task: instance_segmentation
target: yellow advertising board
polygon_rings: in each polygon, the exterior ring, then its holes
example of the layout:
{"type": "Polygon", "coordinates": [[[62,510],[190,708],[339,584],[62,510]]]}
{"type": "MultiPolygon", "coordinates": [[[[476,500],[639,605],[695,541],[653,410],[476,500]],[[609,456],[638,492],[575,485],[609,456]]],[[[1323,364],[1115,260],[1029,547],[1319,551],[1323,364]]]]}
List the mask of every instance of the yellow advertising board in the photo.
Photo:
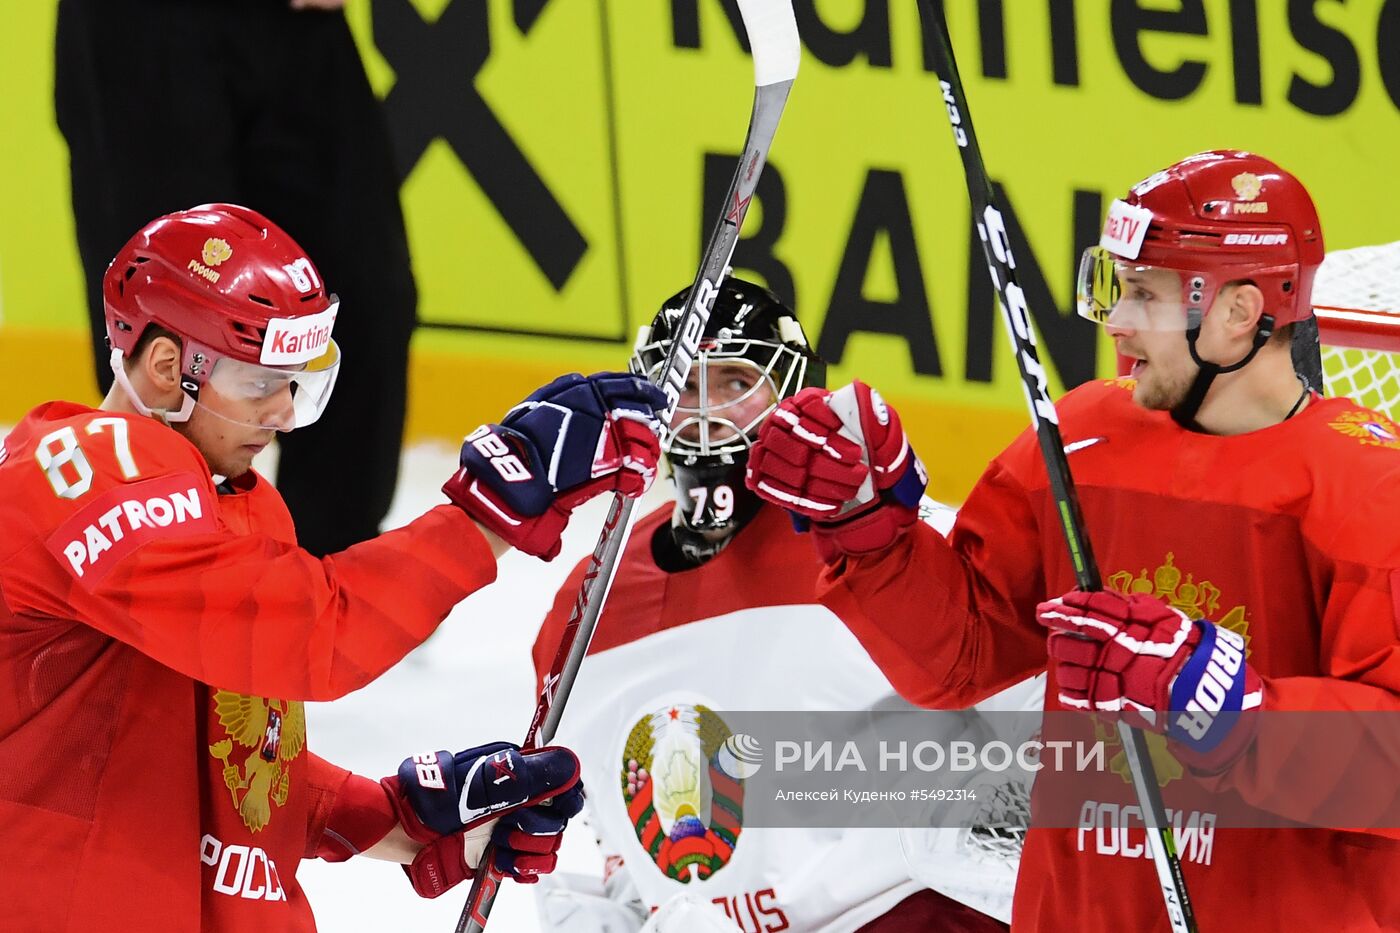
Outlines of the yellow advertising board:
{"type": "MultiPolygon", "coordinates": [[[[453,435],[489,417],[556,371],[622,366],[636,330],[669,294],[689,283],[743,141],[752,94],[752,72],[733,0],[350,0],[347,11],[376,90],[383,96],[404,178],[402,195],[421,298],[410,425],[414,433],[453,435]]],[[[1400,149],[1400,1],[1267,3],[1239,0],[947,0],[952,35],[988,167],[1024,233],[1015,235],[1054,391],[1112,370],[1109,346],[1070,309],[1074,260],[1097,233],[1104,205],[1138,179],[1193,151],[1228,147],[1260,151],[1299,175],[1314,193],[1332,249],[1400,239],[1400,193],[1389,164],[1400,149]]],[[[914,0],[795,0],[805,57],[734,261],[735,273],[763,281],[795,305],[837,382],[857,376],[877,385],[899,405],[931,469],[933,493],[959,500],[988,459],[1023,425],[1022,394],[972,234],[964,183],[914,0]]],[[[51,120],[51,5],[37,2],[12,10],[0,64],[6,95],[0,186],[9,219],[0,231],[0,362],[15,358],[37,328],[82,327],[80,282],[67,203],[66,152],[51,120]]],[[[7,377],[0,420],[37,400],[7,377]]]]}

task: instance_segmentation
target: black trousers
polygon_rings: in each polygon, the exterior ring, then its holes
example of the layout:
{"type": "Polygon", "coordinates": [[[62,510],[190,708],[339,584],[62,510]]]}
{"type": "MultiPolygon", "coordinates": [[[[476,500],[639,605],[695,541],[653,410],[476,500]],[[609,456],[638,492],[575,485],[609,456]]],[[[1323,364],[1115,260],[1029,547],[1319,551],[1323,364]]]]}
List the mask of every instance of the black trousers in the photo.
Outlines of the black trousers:
{"type": "Polygon", "coordinates": [[[381,105],[374,96],[342,13],[291,11],[284,0],[60,0],[56,41],[55,99],[58,122],[70,148],[73,205],[79,249],[86,279],[97,379],[104,393],[111,384],[101,294],[101,277],[112,257],[142,225],[159,215],[213,201],[241,203],[269,216],[301,244],[341,302],[335,335],[345,358],[333,397],[319,423],[282,436],[278,485],[291,510],[302,545],[315,554],[330,553],[377,534],[396,485],[405,412],[409,342],[415,322],[416,300],[391,145],[381,105]]]}

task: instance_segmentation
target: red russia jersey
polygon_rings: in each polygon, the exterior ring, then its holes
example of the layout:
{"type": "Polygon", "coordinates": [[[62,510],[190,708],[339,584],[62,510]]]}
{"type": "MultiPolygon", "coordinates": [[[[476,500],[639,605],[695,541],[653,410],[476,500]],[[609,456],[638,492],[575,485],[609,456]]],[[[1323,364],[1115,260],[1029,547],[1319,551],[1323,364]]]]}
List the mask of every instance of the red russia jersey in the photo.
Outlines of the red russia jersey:
{"type": "Polygon", "coordinates": [[[459,508],[442,506],[406,527],[322,560],[296,548],[290,516],[276,490],[252,472],[220,496],[196,448],[155,420],[53,402],[29,414],[0,447],[0,826],[0,928],[26,931],[107,928],[309,931],[315,924],[294,877],[299,859],[314,855],[348,773],[308,754],[302,700],[338,697],[370,681],[427,636],[461,598],[493,579],[496,565],[485,541],[459,508]]]}
{"type": "MultiPolygon", "coordinates": [[[[1271,428],[1229,437],[1184,431],[1164,412],[1149,412],[1132,403],[1129,380],[1090,383],[1070,393],[1057,406],[1087,528],[1106,586],[1125,593],[1154,593],[1194,618],[1208,618],[1245,636],[1249,661],[1264,680],[1266,710],[1400,710],[1400,654],[1395,576],[1400,565],[1400,430],[1385,418],[1344,399],[1316,400],[1297,416],[1271,428]]],[[[925,706],[961,706],[1046,667],[1046,634],[1033,615],[1036,602],[1073,589],[1075,581],[1035,434],[1027,431],[990,465],[966,503],[948,540],[919,527],[887,552],[834,567],[822,579],[821,600],[840,615],[904,696],[925,706]]],[[[1303,929],[1400,930],[1400,845],[1391,831],[1208,829],[1214,814],[1192,814],[1196,827],[1178,842],[1187,884],[1202,929],[1303,929]]],[[[1076,830],[1033,829],[1026,842],[1012,915],[1017,930],[1168,930],[1153,865],[1136,808],[1121,807],[1076,830]]],[[[1346,787],[1346,763],[1303,755],[1272,740],[1258,742],[1226,776],[1224,787],[1260,808],[1287,815],[1278,776],[1307,762],[1311,786],[1346,787]]],[[[1373,762],[1400,760],[1391,736],[1376,736],[1373,762]]],[[[1155,737],[1162,783],[1172,780],[1169,749],[1155,737]]],[[[1052,670],[1046,707],[1056,708],[1052,670]]]]}

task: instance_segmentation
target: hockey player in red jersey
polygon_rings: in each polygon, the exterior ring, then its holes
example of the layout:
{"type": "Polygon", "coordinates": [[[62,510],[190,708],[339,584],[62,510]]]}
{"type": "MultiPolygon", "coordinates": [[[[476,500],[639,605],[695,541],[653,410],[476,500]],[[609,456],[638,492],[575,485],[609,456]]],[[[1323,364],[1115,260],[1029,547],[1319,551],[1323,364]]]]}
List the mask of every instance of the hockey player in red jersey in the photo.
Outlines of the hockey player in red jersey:
{"type": "MultiPolygon", "coordinates": [[[[716,297],[685,392],[663,441],[677,486],[675,500],[638,521],[629,540],[557,738],[578,751],[590,789],[590,818],[607,861],[606,879],[552,878],[540,890],[542,914],[551,933],[637,930],[654,909],[650,930],[847,931],[996,931],[1004,925],[913,880],[894,829],[745,828],[743,783],[716,765],[717,746],[729,733],[724,710],[789,709],[857,711],[901,705],[889,683],[836,617],[813,599],[820,562],[782,510],[765,504],[744,487],[744,469],[752,439],[782,398],[824,382],[824,365],[815,357],[793,312],[760,286],[729,277],[716,297]]],[[[632,371],[651,377],[664,363],[687,291],[668,300],[639,337],[632,371]]],[[[533,647],[538,675],[555,655],[585,570],[585,561],[562,587],[533,647]]],[[[952,512],[926,503],[926,518],[946,529],[952,512]]]]}
{"type": "MultiPolygon", "coordinates": [[[[1288,344],[1294,323],[1310,318],[1312,281],[1324,254],[1314,203],[1299,181],[1264,157],[1219,150],[1192,156],[1144,180],[1110,207],[1101,239],[1080,264],[1080,313],[1102,322],[1132,367],[1129,378],[1092,382],[1067,393],[1056,406],[1087,529],[1107,586],[1101,594],[1078,593],[1035,432],[1027,431],[994,460],[971,493],[948,540],[917,523],[906,490],[912,454],[893,410],[865,385],[799,394],[769,420],[750,459],[749,483],[759,494],[808,518],[826,561],[819,598],[845,621],[904,696],[926,707],[963,705],[1048,666],[1047,708],[1092,710],[1167,735],[1166,752],[1256,808],[1284,815],[1282,800],[1304,766],[1310,786],[1344,790],[1347,765],[1326,756],[1301,755],[1249,717],[1183,714],[1200,688],[1214,691],[1219,710],[1400,710],[1399,541],[1391,518],[1400,506],[1400,433],[1392,422],[1343,398],[1322,399],[1295,377],[1288,344]]],[[[1400,930],[1400,900],[1392,880],[1400,866],[1400,846],[1391,832],[1222,828],[1181,846],[1182,867],[1201,930],[1400,930]]],[[[1137,808],[1121,807],[1078,829],[1033,828],[1026,840],[1013,913],[1013,930],[1167,930],[1168,924],[1137,808]]],[[[1383,760],[1396,761],[1392,740],[1377,733],[1359,743],[1383,760]]],[[[1159,761],[1159,780],[1173,780],[1159,761]]]]}
{"type": "Polygon", "coordinates": [[[643,493],[658,459],[660,392],[630,375],[566,376],[544,387],[501,421],[473,431],[444,490],[450,500],[402,528],[321,560],[297,548],[288,511],[273,488],[249,464],[276,433],[314,422],[332,390],[340,360],[331,333],[340,306],[300,247],[265,217],[235,205],[207,205],[157,219],[139,232],[115,258],[103,284],[116,384],[100,409],[53,401],[30,412],[0,446],[0,766],[0,928],[10,930],[313,930],[315,923],[295,876],[301,858],[340,860],[363,853],[402,862],[418,893],[433,897],[472,874],[488,838],[497,841],[500,869],[525,882],[553,868],[560,832],[583,802],[576,758],[565,748],[523,752],[507,743],[415,756],[382,783],[348,773],[308,752],[303,700],[331,700],[369,683],[430,634],[459,600],[495,579],[495,558],[511,546],[549,558],[574,506],[601,492],[643,493]]]}

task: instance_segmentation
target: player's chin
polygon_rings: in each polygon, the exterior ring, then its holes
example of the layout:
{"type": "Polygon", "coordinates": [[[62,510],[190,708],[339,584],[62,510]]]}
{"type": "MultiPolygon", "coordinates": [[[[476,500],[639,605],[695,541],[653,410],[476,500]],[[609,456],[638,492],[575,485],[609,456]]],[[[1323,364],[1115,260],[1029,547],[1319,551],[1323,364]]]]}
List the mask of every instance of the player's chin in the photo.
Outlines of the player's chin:
{"type": "Polygon", "coordinates": [[[213,472],[228,479],[235,479],[242,476],[251,470],[254,457],[257,451],[245,446],[220,458],[220,462],[215,465],[213,472]]]}
{"type": "Polygon", "coordinates": [[[1133,387],[1133,401],[1140,407],[1151,410],[1160,410],[1160,394],[1150,380],[1135,375],[1136,381],[1133,387]]]}
{"type": "Polygon", "coordinates": [[[1154,411],[1170,411],[1178,407],[1185,397],[1185,390],[1173,384],[1164,384],[1162,380],[1153,377],[1157,374],[1145,371],[1133,388],[1133,401],[1143,408],[1154,411]]]}

